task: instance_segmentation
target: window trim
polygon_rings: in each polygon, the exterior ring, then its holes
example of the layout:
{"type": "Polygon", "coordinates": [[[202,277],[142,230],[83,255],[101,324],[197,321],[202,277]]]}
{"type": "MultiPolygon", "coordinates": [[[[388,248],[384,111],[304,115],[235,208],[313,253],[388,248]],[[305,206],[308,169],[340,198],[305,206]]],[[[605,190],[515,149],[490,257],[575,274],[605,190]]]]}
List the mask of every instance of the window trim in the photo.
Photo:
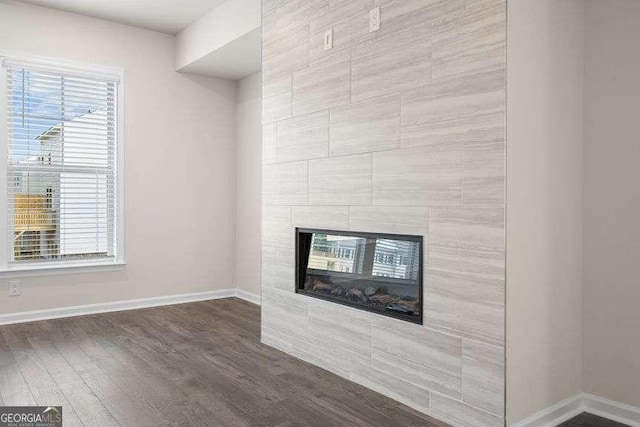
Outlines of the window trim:
{"type": "Polygon", "coordinates": [[[15,54],[7,51],[0,50],[0,127],[0,188],[7,189],[7,168],[8,164],[7,149],[8,142],[7,131],[7,119],[8,109],[6,93],[6,72],[5,61],[15,62],[37,69],[52,70],[90,77],[108,78],[116,81],[117,100],[116,127],[116,204],[115,220],[116,228],[116,257],[108,261],[101,260],[48,262],[17,265],[9,265],[8,245],[6,244],[8,233],[8,200],[6,191],[0,191],[0,239],[5,239],[0,245],[0,278],[39,276],[121,270],[125,268],[125,223],[124,206],[125,196],[124,173],[125,158],[124,151],[124,92],[124,72],[123,68],[96,65],[49,58],[15,54]]]}

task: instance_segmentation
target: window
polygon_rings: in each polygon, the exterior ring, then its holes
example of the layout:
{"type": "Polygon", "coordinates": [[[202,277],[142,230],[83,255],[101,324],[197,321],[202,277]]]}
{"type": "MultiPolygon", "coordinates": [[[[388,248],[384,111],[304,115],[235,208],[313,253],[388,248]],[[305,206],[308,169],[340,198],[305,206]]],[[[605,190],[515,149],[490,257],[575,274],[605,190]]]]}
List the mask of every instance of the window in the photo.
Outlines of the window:
{"type": "Polygon", "coordinates": [[[0,118],[7,129],[0,128],[3,135],[0,159],[0,171],[7,179],[0,203],[8,227],[2,227],[7,249],[0,261],[0,270],[115,264],[122,263],[122,227],[120,203],[121,189],[119,118],[120,77],[118,73],[99,73],[80,68],[63,67],[5,58],[0,75],[2,105],[0,118]]]}
{"type": "Polygon", "coordinates": [[[313,233],[311,244],[311,249],[308,261],[308,268],[320,270],[368,275],[372,277],[383,277],[416,281],[420,262],[418,246],[414,241],[356,236],[334,235],[322,233],[313,233]],[[373,258],[373,262],[367,262],[368,258],[373,258]]]}

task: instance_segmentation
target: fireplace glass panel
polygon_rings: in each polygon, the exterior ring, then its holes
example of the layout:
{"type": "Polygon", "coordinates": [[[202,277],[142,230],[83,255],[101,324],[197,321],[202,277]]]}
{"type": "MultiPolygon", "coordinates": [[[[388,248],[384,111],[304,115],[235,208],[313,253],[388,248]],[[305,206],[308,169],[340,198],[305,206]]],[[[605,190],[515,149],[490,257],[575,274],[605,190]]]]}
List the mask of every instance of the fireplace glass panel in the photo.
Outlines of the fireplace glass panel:
{"type": "Polygon", "coordinates": [[[419,323],[422,323],[422,236],[413,236],[297,229],[297,292],[366,310],[419,323]]]}

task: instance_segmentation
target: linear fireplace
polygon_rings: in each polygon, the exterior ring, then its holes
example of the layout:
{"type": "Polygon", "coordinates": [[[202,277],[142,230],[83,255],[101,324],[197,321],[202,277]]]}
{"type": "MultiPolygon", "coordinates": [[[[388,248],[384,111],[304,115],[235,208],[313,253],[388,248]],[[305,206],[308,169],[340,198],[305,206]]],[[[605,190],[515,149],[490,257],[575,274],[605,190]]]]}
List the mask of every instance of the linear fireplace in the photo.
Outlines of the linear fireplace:
{"type": "Polygon", "coordinates": [[[296,292],[302,294],[412,322],[422,324],[422,270],[423,248],[421,236],[306,229],[296,228],[296,292]]]}

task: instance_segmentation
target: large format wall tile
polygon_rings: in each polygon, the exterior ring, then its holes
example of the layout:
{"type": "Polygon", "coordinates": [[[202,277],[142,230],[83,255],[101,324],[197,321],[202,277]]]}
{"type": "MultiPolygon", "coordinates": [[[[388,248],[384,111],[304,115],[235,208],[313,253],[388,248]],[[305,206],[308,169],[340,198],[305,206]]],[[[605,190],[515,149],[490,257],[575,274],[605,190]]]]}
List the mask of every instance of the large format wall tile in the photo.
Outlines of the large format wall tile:
{"type": "Polygon", "coordinates": [[[277,143],[276,123],[270,123],[263,126],[262,134],[263,138],[262,151],[262,163],[266,165],[277,162],[277,153],[276,149],[277,143]]]}
{"type": "Polygon", "coordinates": [[[337,53],[314,62],[306,69],[293,73],[293,114],[297,116],[350,103],[351,89],[350,77],[351,73],[351,55],[349,51],[337,53]]]}
{"type": "Polygon", "coordinates": [[[430,267],[445,270],[471,273],[487,277],[492,277],[504,279],[505,251],[505,233],[504,208],[439,208],[431,210],[429,226],[430,235],[429,246],[430,267]]]}
{"type": "Polygon", "coordinates": [[[504,427],[504,421],[502,416],[497,416],[450,398],[441,395],[433,394],[431,397],[431,415],[455,426],[466,427],[504,427]]]}
{"type": "Polygon", "coordinates": [[[266,77],[268,78],[288,73],[305,68],[309,65],[309,22],[290,28],[278,25],[275,16],[271,17],[263,22],[263,35],[265,40],[263,44],[263,55],[267,71],[266,77]]]}
{"type": "Polygon", "coordinates": [[[290,340],[294,339],[298,346],[308,346],[308,311],[306,301],[300,299],[298,295],[294,294],[293,290],[289,291],[273,288],[263,288],[261,308],[262,314],[262,330],[269,329],[273,331],[277,337],[279,335],[286,337],[285,339],[290,340]],[[281,315],[286,312],[286,316],[281,315]]]}
{"type": "Polygon", "coordinates": [[[309,161],[309,205],[365,205],[371,203],[371,154],[364,154],[309,161]]]}
{"type": "Polygon", "coordinates": [[[263,9],[263,240],[262,267],[263,283],[262,342],[377,391],[455,426],[486,427],[504,425],[504,263],[505,105],[505,78],[506,0],[266,0],[263,9]],[[295,227],[423,235],[423,325],[409,323],[295,293],[295,227]],[[381,30],[369,32],[369,10],[381,7],[381,30]],[[333,49],[323,50],[323,40],[325,31],[333,30],[333,49]]]}
{"type": "Polygon", "coordinates": [[[352,49],[352,102],[358,102],[370,98],[384,95],[398,93],[403,89],[411,88],[430,81],[431,53],[431,44],[430,29],[424,26],[420,26],[401,30],[382,37],[368,40],[352,49]]]}
{"type": "Polygon", "coordinates": [[[317,14],[311,18],[310,25],[310,55],[313,60],[332,54],[342,49],[349,48],[358,43],[373,36],[369,31],[369,11],[375,7],[376,0],[335,0],[330,2],[330,6],[329,11],[317,14]],[[324,50],[324,32],[333,29],[333,48],[329,50],[324,50]]]}
{"type": "Polygon", "coordinates": [[[441,270],[430,268],[426,268],[424,272],[424,287],[427,292],[445,297],[459,300],[499,306],[503,306],[505,299],[504,280],[501,278],[491,277],[487,277],[470,273],[464,273],[441,270]]]}
{"type": "Polygon", "coordinates": [[[468,206],[499,206],[505,204],[505,161],[506,157],[504,140],[496,142],[464,142],[463,191],[464,204],[468,206]]]}
{"type": "Polygon", "coordinates": [[[429,250],[429,266],[436,269],[470,273],[483,277],[504,279],[504,256],[494,252],[479,250],[475,250],[467,248],[437,245],[431,245],[430,241],[429,250]]]}
{"type": "Polygon", "coordinates": [[[374,153],[373,164],[373,203],[377,205],[439,206],[462,206],[462,172],[463,150],[462,143],[451,143],[434,145],[409,149],[393,150],[384,152],[374,153]]]}
{"type": "Polygon", "coordinates": [[[263,22],[266,15],[267,16],[275,13],[277,6],[277,5],[280,0],[262,0],[262,6],[263,22]]]}
{"type": "MultiPolygon", "coordinates": [[[[349,229],[356,231],[364,231],[384,233],[391,233],[421,235],[426,237],[428,233],[428,208],[421,207],[379,206],[351,206],[349,209],[349,229]]],[[[428,243],[425,239],[424,244],[428,243]]]]}
{"type": "Polygon", "coordinates": [[[286,29],[287,28],[298,25],[302,23],[308,23],[311,17],[320,13],[327,11],[329,7],[329,0],[315,0],[311,1],[307,0],[278,0],[276,11],[276,14],[278,25],[286,29]]]}
{"type": "Polygon", "coordinates": [[[461,372],[448,372],[435,365],[420,364],[413,361],[398,357],[388,353],[380,351],[374,348],[371,357],[371,366],[379,371],[384,372],[389,376],[401,379],[427,390],[431,390],[456,398],[461,398],[461,372]]]}
{"type": "Polygon", "coordinates": [[[311,343],[304,349],[308,356],[315,364],[323,366],[328,370],[342,376],[348,376],[349,372],[354,370],[361,366],[365,366],[368,362],[369,358],[352,347],[342,345],[341,343],[318,334],[319,331],[327,331],[322,326],[309,321],[308,334],[307,340],[311,343]]]}
{"type": "Polygon", "coordinates": [[[397,94],[349,106],[332,109],[330,113],[330,155],[336,155],[351,154],[393,149],[400,147],[400,96],[397,94]]]}
{"type": "MultiPolygon", "coordinates": [[[[264,39],[262,53],[264,59],[276,56],[283,57],[297,48],[302,43],[308,42],[309,36],[309,22],[303,23],[292,28],[288,28],[283,25],[278,25],[276,14],[274,13],[265,16],[263,23],[263,35],[264,39]]],[[[277,68],[270,68],[274,73],[282,73],[283,71],[277,68]]],[[[303,65],[308,66],[309,58],[307,53],[304,57],[306,63],[303,65]]]]}
{"type": "Polygon", "coordinates": [[[462,389],[463,401],[499,416],[504,414],[504,397],[503,393],[504,379],[504,348],[471,340],[464,339],[463,344],[462,389]]]}
{"type": "Polygon", "coordinates": [[[434,81],[443,80],[485,72],[506,69],[506,12],[504,0],[474,0],[466,2],[464,14],[452,21],[447,22],[436,30],[433,35],[433,61],[432,76],[434,81]]]}
{"type": "Polygon", "coordinates": [[[264,246],[262,252],[262,288],[275,288],[283,290],[290,290],[294,289],[295,264],[294,261],[294,249],[290,248],[285,248],[264,246]]]}
{"type": "Polygon", "coordinates": [[[494,142],[504,142],[505,126],[504,122],[505,104],[504,73],[500,71],[478,75],[471,79],[461,79],[431,84],[404,94],[402,102],[402,147],[461,141],[467,143],[494,142]]]}
{"type": "Polygon", "coordinates": [[[279,77],[271,79],[263,79],[263,110],[262,119],[263,123],[270,123],[279,120],[291,117],[292,109],[292,76],[290,74],[279,77]]]}
{"type": "Polygon", "coordinates": [[[450,334],[482,340],[499,345],[504,345],[504,307],[500,305],[485,304],[463,299],[459,299],[432,293],[425,290],[424,311],[425,323],[431,327],[450,334]]]}
{"type": "Polygon", "coordinates": [[[303,205],[307,204],[307,189],[308,167],[307,162],[294,162],[291,163],[267,165],[263,166],[263,205],[303,205]]]}
{"type": "Polygon", "coordinates": [[[461,367],[461,338],[440,333],[421,326],[395,320],[376,317],[371,325],[375,331],[371,337],[371,344],[373,349],[383,353],[387,353],[393,356],[455,375],[460,375],[461,367]]]}
{"type": "Polygon", "coordinates": [[[271,206],[265,205],[262,209],[262,227],[263,231],[262,236],[263,246],[293,248],[294,236],[292,228],[292,208],[288,206],[271,206]]]}
{"type": "Polygon", "coordinates": [[[277,148],[276,150],[278,162],[285,162],[326,157],[328,156],[329,146],[329,115],[328,111],[324,111],[280,121],[277,125],[277,148]]]}
{"type": "Polygon", "coordinates": [[[348,229],[349,215],[349,211],[347,206],[295,206],[293,209],[293,227],[315,228],[341,230],[348,229]]]}
{"type": "Polygon", "coordinates": [[[382,33],[396,32],[401,30],[418,26],[423,26],[430,29],[436,28],[462,16],[463,16],[465,8],[465,0],[426,0],[418,1],[396,0],[382,1],[381,12],[384,24],[381,29],[382,33]]]}
{"type": "Polygon", "coordinates": [[[429,390],[420,387],[412,383],[384,372],[372,367],[358,367],[349,374],[348,378],[355,382],[368,388],[393,398],[396,400],[424,413],[430,413],[430,395],[429,390]]]}
{"type": "MultiPolygon", "coordinates": [[[[319,345],[324,345],[328,347],[345,348],[356,357],[361,364],[369,365],[371,354],[370,341],[371,343],[371,321],[365,317],[352,316],[349,310],[344,310],[343,307],[317,300],[309,303],[308,313],[309,323],[309,330],[314,336],[319,345]]],[[[342,363],[342,361],[333,361],[333,363],[342,363]]]]}
{"type": "Polygon", "coordinates": [[[476,338],[499,344],[504,343],[504,210],[500,208],[487,209],[465,208],[440,208],[431,210],[429,221],[429,268],[426,273],[425,288],[425,317],[430,326],[463,336],[476,338]]]}

